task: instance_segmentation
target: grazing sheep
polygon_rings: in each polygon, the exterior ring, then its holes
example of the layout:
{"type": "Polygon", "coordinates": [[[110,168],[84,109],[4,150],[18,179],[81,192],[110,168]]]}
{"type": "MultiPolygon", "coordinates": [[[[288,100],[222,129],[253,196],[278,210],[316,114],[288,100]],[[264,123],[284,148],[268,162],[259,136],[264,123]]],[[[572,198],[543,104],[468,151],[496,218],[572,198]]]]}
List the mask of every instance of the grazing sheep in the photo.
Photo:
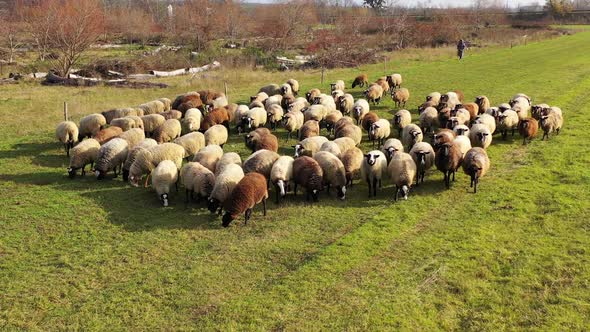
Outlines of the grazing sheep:
{"type": "Polygon", "coordinates": [[[555,131],[558,135],[563,125],[563,118],[560,114],[552,112],[547,115],[541,115],[540,125],[544,132],[542,140],[546,137],[549,139],[549,134],[555,131]]]}
{"type": "Polygon", "coordinates": [[[236,186],[224,204],[224,210],[226,211],[222,219],[222,223],[223,227],[228,227],[231,222],[241,213],[245,213],[245,225],[249,221],[253,208],[262,201],[263,207],[263,215],[266,216],[266,201],[268,198],[267,181],[265,177],[257,173],[249,173],[244,176],[236,186]]]}
{"type": "MultiPolygon", "coordinates": [[[[345,95],[344,91],[340,90],[336,90],[332,91],[331,95],[334,100],[335,104],[338,104],[339,98],[345,95]]],[[[337,110],[339,107],[339,105],[337,105],[337,110]]]]}
{"type": "Polygon", "coordinates": [[[363,94],[368,102],[372,102],[374,106],[375,105],[378,105],[380,102],[382,98],[383,94],[384,91],[382,86],[378,84],[375,83],[370,85],[368,89],[363,92],[363,94]]]}
{"type": "Polygon", "coordinates": [[[361,121],[361,126],[365,131],[369,132],[370,129],[373,123],[377,122],[379,119],[379,117],[375,112],[369,111],[363,117],[361,121]]]}
{"type": "MultiPolygon", "coordinates": [[[[299,112],[289,112],[283,116],[283,124],[288,133],[287,139],[291,139],[291,135],[293,132],[297,132],[297,136],[299,136],[299,131],[302,127],[304,123],[304,117],[303,113],[299,112]]],[[[319,125],[316,120],[315,122],[318,126],[317,131],[318,136],[319,134],[319,125]]]]}
{"type": "Polygon", "coordinates": [[[354,140],[355,144],[358,145],[361,143],[362,137],[362,132],[361,128],[355,125],[351,124],[348,124],[341,127],[337,130],[335,130],[335,133],[334,138],[336,139],[344,137],[348,137],[354,140]]]}
{"type": "Polygon", "coordinates": [[[344,166],[341,160],[330,152],[325,151],[321,151],[316,153],[313,158],[317,161],[321,168],[323,173],[323,183],[327,189],[327,193],[329,194],[331,185],[337,188],[337,197],[342,200],[345,200],[347,179],[344,166]]]}
{"type": "Polygon", "coordinates": [[[417,125],[410,123],[403,128],[401,138],[402,144],[410,150],[413,146],[415,144],[423,141],[423,134],[421,129],[417,125]]]}
{"type": "Polygon", "coordinates": [[[339,148],[341,152],[341,153],[345,153],[347,151],[356,147],[356,143],[355,142],[352,138],[348,137],[343,137],[335,139],[331,142],[334,142],[339,148]]]}
{"type": "Polygon", "coordinates": [[[310,106],[310,104],[306,99],[299,97],[294,102],[289,105],[288,110],[289,113],[296,113],[301,112],[305,109],[310,106]]]}
{"type": "Polygon", "coordinates": [[[215,213],[219,209],[219,214],[221,214],[221,208],[226,200],[227,200],[237,184],[245,175],[241,166],[234,164],[228,164],[223,169],[216,177],[214,186],[208,199],[208,208],[211,213],[215,213]]]}
{"type": "Polygon", "coordinates": [[[171,108],[172,101],[168,98],[163,97],[161,98],[156,99],[164,104],[164,109],[165,111],[169,111],[173,108],[171,108]]]}
{"type": "Polygon", "coordinates": [[[531,116],[537,120],[539,121],[541,118],[541,113],[543,109],[551,107],[547,104],[537,104],[531,106],[531,116]]]}
{"type": "Polygon", "coordinates": [[[274,135],[270,133],[262,135],[251,135],[255,132],[251,132],[246,138],[246,144],[253,152],[264,149],[269,150],[274,152],[278,152],[278,138],[274,135]]]}
{"type": "Polygon", "coordinates": [[[255,96],[251,96],[250,98],[250,102],[257,102],[264,103],[269,96],[267,93],[263,92],[258,92],[255,96]]]}
{"type": "Polygon", "coordinates": [[[510,103],[511,108],[518,114],[520,120],[522,120],[528,118],[529,114],[528,114],[531,107],[530,102],[530,100],[524,97],[518,97],[514,99],[513,99],[510,103]]]}
{"type": "Polygon", "coordinates": [[[107,123],[105,117],[101,114],[94,113],[83,117],[80,119],[79,128],[79,134],[78,139],[80,142],[83,138],[95,136],[100,130],[102,130],[107,123]]]}
{"type": "Polygon", "coordinates": [[[401,138],[403,128],[408,125],[411,124],[412,118],[411,119],[411,114],[408,110],[402,109],[395,113],[393,120],[394,127],[398,129],[398,136],[400,136],[401,138]]]}
{"type": "Polygon", "coordinates": [[[206,167],[213,172],[215,171],[217,162],[219,161],[223,154],[223,150],[220,146],[216,145],[207,145],[201,149],[194,155],[193,160],[194,162],[198,162],[202,165],[206,167]]]}
{"type": "Polygon", "coordinates": [[[180,122],[176,119],[167,119],[162,126],[155,130],[153,137],[159,144],[169,142],[180,136],[181,132],[181,126],[180,122]]]}
{"type": "MultiPolygon", "coordinates": [[[[394,199],[396,202],[399,196],[406,200],[407,200],[409,192],[417,173],[417,167],[418,169],[418,178],[416,181],[417,185],[422,176],[422,183],[424,174],[419,172],[424,171],[424,165],[417,165],[413,156],[407,153],[401,153],[393,157],[387,168],[390,177],[393,184],[395,185],[396,189],[394,199]]],[[[418,156],[423,164],[424,155],[418,155],[418,156]]]]}
{"type": "Polygon", "coordinates": [[[369,138],[373,143],[373,148],[376,139],[378,144],[379,145],[383,144],[385,139],[389,137],[391,132],[390,127],[390,122],[384,119],[380,119],[372,124],[369,131],[369,138]]]}
{"type": "Polygon", "coordinates": [[[267,119],[269,123],[270,121],[271,127],[274,131],[275,130],[277,129],[277,125],[282,119],[284,115],[284,113],[283,108],[279,105],[274,104],[270,106],[267,110],[267,119]]]}
{"type": "Polygon", "coordinates": [[[402,152],[404,152],[404,148],[402,143],[399,139],[392,138],[385,141],[382,147],[382,150],[387,157],[388,160],[391,160],[395,154],[402,152]]]}
{"type": "Polygon", "coordinates": [[[314,104],[309,107],[303,112],[304,116],[304,121],[314,120],[320,122],[324,119],[328,112],[327,113],[327,108],[323,105],[318,104],[314,104]]]}
{"type": "Polygon", "coordinates": [[[194,92],[189,92],[185,94],[178,95],[172,103],[171,105],[171,109],[177,109],[178,111],[178,107],[182,104],[187,102],[191,100],[198,99],[200,102],[200,95],[196,92],[192,91],[194,92]]]}
{"type": "Polygon", "coordinates": [[[438,111],[433,107],[427,107],[420,115],[419,120],[421,129],[425,134],[429,132],[434,133],[434,128],[438,126],[438,111]]]}
{"type": "Polygon", "coordinates": [[[242,121],[247,129],[254,129],[265,125],[267,121],[267,113],[264,108],[256,107],[258,108],[253,108],[249,110],[246,117],[242,119],[242,121]]]}
{"type": "Polygon", "coordinates": [[[306,193],[306,200],[310,200],[310,196],[314,201],[318,201],[319,192],[323,190],[323,172],[321,167],[315,159],[307,156],[301,156],[303,157],[296,158],[293,163],[294,196],[297,194],[297,187],[298,185],[304,188],[306,193]]]}
{"type": "MultiPolygon", "coordinates": [[[[475,119],[479,113],[479,107],[477,103],[464,103],[466,104],[461,104],[462,108],[466,110],[469,114],[470,115],[470,119],[475,119]]],[[[456,108],[457,109],[458,109],[457,105],[456,108]]]]}
{"type": "MultiPolygon", "coordinates": [[[[183,147],[185,151],[184,158],[187,158],[195,154],[206,145],[206,136],[199,132],[192,132],[190,133],[176,138],[173,142],[183,147]]],[[[222,126],[222,128],[226,128],[222,126]]]]}
{"type": "Polygon", "coordinates": [[[270,84],[260,88],[258,92],[263,92],[270,96],[281,94],[281,88],[279,85],[275,84],[270,84]]]}
{"type": "Polygon", "coordinates": [[[210,196],[215,184],[215,175],[208,169],[197,162],[189,162],[182,167],[180,173],[181,182],[185,188],[186,196],[185,202],[188,203],[195,193],[197,197],[197,202],[200,202],[201,198],[207,198],[210,196]]]}
{"type": "Polygon", "coordinates": [[[326,113],[337,110],[336,105],[334,98],[329,95],[321,94],[320,95],[315,97],[314,100],[313,104],[316,105],[322,105],[325,107],[326,113]]]}
{"type": "Polygon", "coordinates": [[[228,138],[228,132],[226,127],[222,125],[214,125],[209,128],[204,134],[205,141],[205,145],[218,145],[222,147],[227,142],[228,138]]]}
{"type": "Polygon", "coordinates": [[[280,107],[283,98],[282,95],[273,95],[266,99],[266,100],[264,103],[265,106],[264,107],[267,112],[271,106],[274,105],[279,105],[280,107]]]}
{"type": "Polygon", "coordinates": [[[275,162],[272,167],[270,177],[271,183],[275,185],[276,198],[276,202],[278,205],[280,197],[285,197],[289,187],[289,183],[292,181],[293,175],[293,167],[294,159],[289,156],[280,156],[275,162]]]}
{"type": "Polygon", "coordinates": [[[380,77],[374,84],[380,85],[383,90],[383,93],[390,92],[391,90],[391,89],[386,77],[380,77]]]}
{"type": "Polygon", "coordinates": [[[171,119],[175,119],[179,120],[183,117],[183,113],[177,110],[169,110],[171,111],[166,111],[158,114],[162,115],[166,120],[171,119]]]}
{"type": "Polygon", "coordinates": [[[116,126],[120,128],[124,131],[126,131],[130,129],[136,128],[136,121],[133,119],[127,117],[123,117],[121,118],[113,119],[110,123],[111,126],[116,126]]]}
{"type": "Polygon", "coordinates": [[[140,116],[129,115],[129,116],[124,117],[132,120],[136,123],[135,124],[134,128],[138,128],[142,130],[144,130],[144,125],[142,120],[140,116]]]}
{"type": "Polygon", "coordinates": [[[117,166],[119,167],[119,171],[121,171],[128,153],[128,144],[126,140],[119,138],[115,138],[100,147],[95,166],[96,175],[98,180],[103,179],[107,172],[114,169],[115,177],[117,177],[117,166]]]}
{"type": "Polygon", "coordinates": [[[488,109],[491,107],[489,99],[486,96],[482,95],[475,97],[475,102],[478,106],[478,114],[482,114],[483,113],[488,109]]]}
{"type": "Polygon", "coordinates": [[[145,115],[143,109],[137,108],[119,108],[115,109],[112,109],[101,113],[105,118],[108,124],[112,124],[112,121],[116,119],[128,116],[141,116],[145,115]]]}
{"type": "Polygon", "coordinates": [[[133,147],[128,149],[127,157],[123,166],[122,172],[123,180],[128,182],[131,167],[135,161],[137,156],[140,151],[145,150],[147,151],[150,148],[157,146],[157,142],[153,139],[147,138],[133,147]]]}
{"type": "Polygon", "coordinates": [[[447,189],[450,188],[451,174],[452,176],[452,180],[455,181],[455,174],[458,168],[460,167],[462,158],[462,154],[458,145],[453,142],[449,143],[445,143],[439,144],[438,148],[435,154],[435,165],[439,171],[443,172],[444,176],[444,182],[447,189]]]}
{"type": "Polygon", "coordinates": [[[391,75],[388,75],[386,78],[391,90],[401,88],[402,81],[402,77],[401,74],[395,73],[391,75]]]}
{"type": "Polygon", "coordinates": [[[56,137],[64,146],[66,153],[67,157],[69,157],[69,152],[71,148],[73,148],[75,143],[78,142],[79,130],[75,123],[71,121],[64,121],[59,124],[56,128],[56,137]]]}
{"type": "Polygon", "coordinates": [[[221,92],[210,89],[206,90],[198,91],[198,93],[203,104],[211,106],[215,108],[214,104],[216,103],[215,100],[221,97],[225,97],[225,95],[221,92]]]}
{"type": "Polygon", "coordinates": [[[335,125],[343,116],[341,112],[339,111],[333,111],[328,113],[324,119],[323,124],[324,122],[325,126],[329,133],[334,133],[334,129],[335,125]]]}
{"type": "Polygon", "coordinates": [[[378,184],[381,189],[381,182],[382,178],[386,175],[387,167],[387,160],[385,156],[382,152],[377,150],[374,150],[364,155],[364,160],[361,166],[361,176],[362,180],[367,182],[369,190],[369,197],[376,196],[377,186],[378,184]]]}
{"type": "Polygon", "coordinates": [[[146,137],[152,137],[158,128],[160,128],[166,121],[166,120],[162,115],[158,114],[150,114],[141,117],[142,121],[144,125],[144,129],[146,137]]]}
{"type": "Polygon", "coordinates": [[[470,129],[466,125],[460,124],[462,125],[457,125],[452,129],[456,134],[458,136],[464,136],[469,137],[470,129]]]}
{"type": "Polygon", "coordinates": [[[491,145],[492,139],[492,133],[486,125],[480,124],[475,124],[470,128],[469,136],[471,143],[473,147],[481,147],[485,149],[491,145]]]}
{"type": "Polygon", "coordinates": [[[511,130],[513,137],[515,131],[518,127],[519,121],[518,114],[512,110],[508,110],[498,115],[499,119],[498,128],[501,133],[504,140],[507,138],[508,130],[511,130]]]}
{"type": "Polygon", "coordinates": [[[118,127],[109,127],[104,129],[103,129],[96,133],[97,134],[92,137],[95,139],[102,145],[117,137],[124,132],[123,131],[122,129],[118,127]]]}
{"type": "Polygon", "coordinates": [[[468,150],[472,148],[471,142],[469,138],[470,137],[460,135],[460,136],[455,137],[453,141],[454,145],[455,143],[459,148],[463,157],[468,150]]]}
{"type": "Polygon", "coordinates": [[[492,134],[495,132],[496,128],[496,121],[494,117],[488,114],[483,113],[477,116],[474,121],[474,124],[483,124],[487,126],[489,130],[492,134]]]}
{"type": "Polygon", "coordinates": [[[435,153],[432,147],[429,143],[425,142],[420,142],[415,144],[412,148],[409,153],[415,164],[417,168],[417,174],[416,185],[424,182],[424,177],[427,170],[431,168],[434,164],[435,157],[435,153]]]}
{"type": "Polygon", "coordinates": [[[162,102],[158,100],[154,100],[137,106],[137,108],[143,110],[143,115],[146,115],[160,113],[164,112],[165,108],[166,108],[163,102],[162,102]]]}
{"type": "Polygon", "coordinates": [[[350,94],[345,94],[341,96],[340,96],[337,103],[338,108],[343,115],[348,115],[353,111],[354,103],[354,99],[352,95],[350,94]]]}
{"type": "Polygon", "coordinates": [[[363,86],[368,85],[369,79],[368,81],[368,76],[365,74],[359,74],[354,80],[352,84],[352,87],[353,89],[358,86],[361,87],[365,87],[363,86]]]}
{"type": "Polygon", "coordinates": [[[318,136],[320,132],[320,129],[319,122],[315,120],[308,120],[303,123],[303,125],[299,131],[298,135],[298,139],[301,141],[307,138],[318,136]]]}
{"type": "Polygon", "coordinates": [[[237,165],[241,167],[242,165],[242,161],[240,155],[234,152],[227,152],[222,155],[222,156],[218,161],[216,164],[214,174],[217,176],[223,171],[224,167],[230,164],[233,164],[237,165]]]}
{"type": "Polygon", "coordinates": [[[259,101],[254,101],[252,102],[248,105],[249,109],[256,108],[265,108],[265,107],[264,103],[263,103],[259,101]]]}
{"type": "Polygon", "coordinates": [[[331,88],[331,91],[340,90],[344,91],[345,89],[345,84],[343,80],[338,80],[335,82],[330,84],[331,88]]]}
{"type": "MultiPolygon", "coordinates": [[[[207,131],[210,127],[217,125],[223,125],[228,128],[230,121],[228,111],[224,108],[216,108],[211,111],[204,117],[199,130],[203,132],[207,131]]],[[[264,114],[264,119],[266,119],[266,112],[264,109],[260,109],[264,114]]]]}
{"type": "Polygon", "coordinates": [[[334,132],[336,132],[340,130],[342,128],[347,125],[354,125],[355,121],[351,117],[345,116],[344,116],[336,122],[333,129],[334,129],[334,132]]]}
{"type": "Polygon", "coordinates": [[[401,107],[403,103],[403,107],[405,107],[408,100],[409,100],[410,96],[409,90],[405,88],[401,88],[393,90],[392,89],[391,96],[392,98],[395,103],[396,107],[401,107]]]}
{"type": "Polygon", "coordinates": [[[316,97],[321,95],[321,91],[319,89],[315,88],[310,90],[306,93],[306,98],[309,103],[313,103],[316,97]]]}
{"type": "Polygon", "coordinates": [[[149,174],[145,184],[147,187],[147,181],[152,170],[163,160],[170,160],[174,162],[179,170],[182,166],[182,162],[185,152],[184,148],[182,146],[172,143],[166,143],[154,146],[148,149],[141,150],[136,154],[135,159],[129,170],[129,183],[133,186],[138,186],[143,174],[149,174]]]}
{"type": "Polygon", "coordinates": [[[134,128],[124,132],[117,137],[125,139],[128,143],[128,147],[130,150],[145,139],[145,134],[143,130],[138,128],[134,128]]]}
{"type": "Polygon", "coordinates": [[[316,152],[320,151],[321,146],[325,143],[328,142],[328,138],[321,136],[313,136],[300,141],[299,143],[293,146],[295,151],[293,156],[296,158],[302,156],[308,156],[312,157],[316,152]]]}
{"type": "Polygon", "coordinates": [[[364,116],[369,112],[370,108],[369,103],[364,99],[359,99],[354,103],[353,108],[353,117],[356,121],[357,126],[358,125],[364,116]]]}
{"type": "Polygon", "coordinates": [[[353,183],[353,180],[357,180],[360,179],[360,172],[362,164],[364,160],[364,156],[362,150],[356,147],[354,147],[341,154],[341,160],[345,169],[346,181],[346,185],[352,187],[353,183]]]}
{"type": "Polygon", "coordinates": [[[182,134],[184,134],[199,131],[202,118],[202,114],[200,110],[195,108],[193,108],[186,111],[184,118],[181,120],[182,134]]]}
{"type": "Polygon", "coordinates": [[[178,169],[174,162],[168,160],[164,160],[158,164],[158,165],[152,172],[152,186],[155,190],[160,200],[162,200],[163,206],[166,207],[169,205],[169,195],[172,184],[177,187],[178,173],[178,169]]]}
{"type": "Polygon", "coordinates": [[[229,106],[229,103],[227,98],[225,95],[221,95],[213,100],[211,104],[211,106],[213,109],[220,108],[225,108],[227,111],[227,106],[229,106]]]}
{"type": "Polygon", "coordinates": [[[300,88],[299,83],[297,80],[291,78],[286,81],[286,83],[290,85],[291,87],[292,94],[296,96],[298,95],[299,89],[300,88]]]}
{"type": "Polygon", "coordinates": [[[101,148],[99,142],[94,139],[88,139],[81,142],[71,149],[71,153],[69,167],[67,170],[70,178],[74,178],[78,169],[81,169],[81,175],[84,176],[85,174],[85,169],[86,165],[91,164],[90,168],[92,169],[94,162],[97,160],[100,148],[101,148]]]}
{"type": "Polygon", "coordinates": [[[433,92],[426,96],[425,102],[431,102],[435,105],[432,106],[435,107],[440,103],[441,95],[439,92],[433,92]]]}
{"type": "Polygon", "coordinates": [[[323,151],[331,153],[337,157],[340,158],[342,151],[341,151],[339,146],[333,141],[327,141],[329,142],[324,142],[321,146],[319,151],[323,151]]]}
{"type": "Polygon", "coordinates": [[[474,188],[474,193],[477,193],[477,186],[479,182],[479,179],[485,175],[489,169],[490,165],[490,161],[488,157],[487,153],[483,148],[475,147],[467,151],[463,160],[462,167],[465,174],[469,175],[471,179],[470,183],[470,187],[474,188]]]}
{"type": "Polygon", "coordinates": [[[244,161],[243,166],[244,173],[248,173],[255,172],[262,174],[267,178],[270,178],[270,174],[272,167],[274,163],[280,156],[276,152],[268,150],[258,150],[252,154],[244,161]]]}

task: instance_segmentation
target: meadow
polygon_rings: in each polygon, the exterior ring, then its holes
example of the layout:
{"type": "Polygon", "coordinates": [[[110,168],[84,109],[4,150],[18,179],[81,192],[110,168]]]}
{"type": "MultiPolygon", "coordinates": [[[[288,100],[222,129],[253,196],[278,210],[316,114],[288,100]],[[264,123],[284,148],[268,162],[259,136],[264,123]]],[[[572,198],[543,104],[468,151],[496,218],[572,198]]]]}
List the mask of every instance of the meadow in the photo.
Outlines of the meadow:
{"type": "MultiPolygon", "coordinates": [[[[588,131],[590,127],[590,55],[587,51],[590,32],[579,33],[511,48],[469,50],[465,59],[457,62],[452,49],[412,50],[392,54],[388,62],[359,68],[327,71],[323,85],[318,72],[273,73],[262,71],[224,69],[199,76],[163,79],[171,88],[138,90],[97,87],[84,88],[48,87],[34,83],[0,86],[0,324],[1,330],[368,330],[512,330],[516,329],[585,330],[590,326],[590,150],[588,131]],[[343,202],[322,192],[318,203],[307,204],[301,195],[290,197],[278,206],[271,202],[266,217],[256,208],[247,226],[241,218],[224,230],[219,219],[197,204],[184,204],[184,191],[171,195],[171,207],[163,208],[152,190],[128,186],[119,179],[99,181],[90,176],[67,179],[68,158],[54,136],[54,126],[62,120],[62,103],[67,100],[71,119],[76,121],[87,114],[204,88],[222,89],[227,81],[230,102],[243,103],[263,85],[293,77],[301,82],[303,91],[316,86],[326,91],[331,81],[344,78],[348,86],[359,72],[366,72],[372,80],[393,72],[400,72],[411,95],[408,107],[417,121],[417,107],[429,92],[462,89],[469,101],[483,93],[496,105],[523,91],[534,100],[562,107],[566,124],[560,135],[524,146],[518,135],[503,141],[497,134],[488,152],[493,166],[473,195],[468,177],[460,172],[449,190],[444,189],[442,173],[431,169],[424,184],[412,189],[408,201],[393,203],[394,190],[388,183],[374,199],[367,199],[367,185],[355,184],[343,202]]],[[[248,155],[242,139],[234,134],[225,149],[248,155]]],[[[392,118],[393,101],[389,98],[376,108],[381,117],[392,118]]],[[[293,139],[287,143],[285,130],[279,131],[281,154],[292,154],[293,139]]],[[[366,141],[361,148],[368,152],[372,146],[366,141]]],[[[359,98],[361,89],[352,90],[359,98]]]]}

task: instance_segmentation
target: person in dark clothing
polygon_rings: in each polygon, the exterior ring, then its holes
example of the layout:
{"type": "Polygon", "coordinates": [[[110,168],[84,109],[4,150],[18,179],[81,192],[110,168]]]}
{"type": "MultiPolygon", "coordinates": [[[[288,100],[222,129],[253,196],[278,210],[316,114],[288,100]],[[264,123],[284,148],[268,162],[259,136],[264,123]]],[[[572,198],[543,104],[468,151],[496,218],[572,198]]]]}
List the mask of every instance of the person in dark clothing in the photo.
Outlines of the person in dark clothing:
{"type": "Polygon", "coordinates": [[[462,39],[460,39],[457,45],[457,54],[459,58],[459,60],[461,60],[463,56],[465,48],[466,48],[466,44],[464,40],[462,39]]]}

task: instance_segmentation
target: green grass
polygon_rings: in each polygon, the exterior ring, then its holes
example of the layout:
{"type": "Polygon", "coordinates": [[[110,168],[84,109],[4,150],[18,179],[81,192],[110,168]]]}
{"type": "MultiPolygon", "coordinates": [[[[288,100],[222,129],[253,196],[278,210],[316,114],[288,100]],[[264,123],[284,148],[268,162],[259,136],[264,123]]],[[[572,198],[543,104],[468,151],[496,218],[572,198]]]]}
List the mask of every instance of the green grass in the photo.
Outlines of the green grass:
{"type": "MultiPolygon", "coordinates": [[[[271,73],[229,69],[204,74],[192,80],[186,77],[163,80],[173,86],[163,90],[127,90],[101,87],[89,88],[44,87],[34,84],[0,86],[0,288],[0,329],[63,330],[188,330],[433,330],[444,329],[495,330],[586,330],[590,325],[590,200],[589,144],[590,112],[590,55],[584,50],[590,41],[590,32],[504,49],[479,49],[460,62],[453,58],[453,49],[407,51],[393,56],[384,70],[383,64],[327,72],[323,86],[318,72],[271,73]],[[348,85],[359,71],[367,72],[373,80],[387,72],[401,72],[412,95],[410,107],[417,119],[415,108],[429,92],[461,89],[469,100],[482,93],[496,105],[518,92],[526,92],[536,101],[561,106],[565,115],[565,127],[561,135],[523,147],[518,136],[504,141],[497,137],[488,151],[493,165],[476,195],[469,191],[468,178],[460,173],[449,191],[444,189],[441,172],[429,171],[426,183],[412,190],[408,201],[393,203],[393,190],[388,183],[375,199],[367,199],[367,186],[355,184],[344,203],[323,193],[318,204],[306,205],[300,195],[278,206],[271,203],[267,218],[257,208],[250,223],[244,227],[241,219],[224,230],[219,219],[195,204],[185,207],[183,191],[172,195],[172,206],[163,209],[152,190],[133,188],[117,179],[99,182],[90,176],[68,180],[65,170],[69,161],[53,137],[54,126],[61,120],[63,100],[68,101],[72,119],[112,107],[132,105],[161,96],[173,97],[179,93],[204,87],[221,88],[226,80],[231,101],[244,101],[263,84],[282,81],[291,76],[299,79],[305,90],[315,86],[328,90],[330,80],[345,79],[348,85]]],[[[241,139],[234,136],[227,149],[247,155],[241,139]]],[[[381,116],[391,118],[391,99],[375,109],[381,116]]],[[[283,130],[279,132],[284,153],[290,153],[283,130]]],[[[372,148],[364,142],[363,151],[372,148]]]]}

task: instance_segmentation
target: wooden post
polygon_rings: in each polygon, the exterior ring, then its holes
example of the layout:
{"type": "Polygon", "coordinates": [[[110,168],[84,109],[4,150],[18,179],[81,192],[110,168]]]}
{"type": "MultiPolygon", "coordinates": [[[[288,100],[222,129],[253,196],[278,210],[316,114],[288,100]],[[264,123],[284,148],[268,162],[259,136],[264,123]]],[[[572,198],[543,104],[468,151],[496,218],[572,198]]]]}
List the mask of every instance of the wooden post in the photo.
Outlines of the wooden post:
{"type": "Polygon", "coordinates": [[[64,101],[63,114],[64,112],[64,121],[68,121],[68,106],[66,101],[64,101]]]}
{"type": "Polygon", "coordinates": [[[224,81],[224,92],[226,96],[226,98],[228,101],[229,103],[228,91],[227,84],[228,83],[224,81]]]}
{"type": "Polygon", "coordinates": [[[326,68],[322,67],[321,76],[321,83],[323,86],[324,81],[325,69],[326,68]]]}
{"type": "Polygon", "coordinates": [[[386,67],[387,60],[387,56],[384,56],[384,60],[383,64],[384,68],[384,73],[387,74],[386,67]]]}

